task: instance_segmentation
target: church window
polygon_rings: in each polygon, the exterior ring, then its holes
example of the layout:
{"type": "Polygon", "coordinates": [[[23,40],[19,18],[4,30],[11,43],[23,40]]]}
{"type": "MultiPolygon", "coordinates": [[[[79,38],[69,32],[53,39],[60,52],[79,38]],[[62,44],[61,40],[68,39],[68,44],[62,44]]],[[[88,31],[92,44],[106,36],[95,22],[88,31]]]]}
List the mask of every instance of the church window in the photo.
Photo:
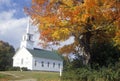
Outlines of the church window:
{"type": "Polygon", "coordinates": [[[28,40],[31,40],[31,36],[29,34],[28,40]]]}
{"type": "Polygon", "coordinates": [[[23,57],[21,60],[21,64],[23,64],[23,57]]]}
{"type": "Polygon", "coordinates": [[[40,66],[44,67],[44,62],[42,60],[41,64],[43,65],[40,66]]]}
{"type": "Polygon", "coordinates": [[[55,63],[53,63],[53,67],[55,67],[55,63]]]}
{"type": "Polygon", "coordinates": [[[60,62],[58,65],[58,68],[60,68],[60,62]]]}
{"type": "Polygon", "coordinates": [[[48,61],[48,66],[49,68],[49,64],[50,64],[48,61]]]}
{"type": "Polygon", "coordinates": [[[28,40],[32,41],[33,37],[31,34],[29,34],[28,39],[28,40]]]}
{"type": "Polygon", "coordinates": [[[35,59],[35,67],[37,65],[37,61],[35,59]]]}

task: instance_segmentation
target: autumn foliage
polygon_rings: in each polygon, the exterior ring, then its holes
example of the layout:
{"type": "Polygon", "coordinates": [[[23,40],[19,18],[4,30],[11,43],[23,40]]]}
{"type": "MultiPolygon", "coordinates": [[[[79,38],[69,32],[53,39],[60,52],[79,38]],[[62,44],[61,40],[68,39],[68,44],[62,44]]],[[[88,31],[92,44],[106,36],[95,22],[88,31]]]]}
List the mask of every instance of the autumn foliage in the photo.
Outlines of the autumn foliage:
{"type": "Polygon", "coordinates": [[[32,23],[36,24],[40,24],[39,25],[38,27],[41,34],[41,37],[39,37],[45,41],[50,42],[63,41],[67,39],[71,36],[75,36],[74,43],[72,44],[64,47],[62,48],[66,48],[60,51],[66,52],[68,48],[69,53],[70,52],[74,52],[78,55],[81,50],[83,53],[84,58],[85,56],[86,62],[87,64],[90,58],[90,47],[92,43],[97,42],[113,41],[117,44],[115,45],[120,45],[120,1],[118,0],[32,0],[32,4],[31,8],[25,8],[25,12],[26,11],[28,15],[30,15],[34,22],[32,23]]]}

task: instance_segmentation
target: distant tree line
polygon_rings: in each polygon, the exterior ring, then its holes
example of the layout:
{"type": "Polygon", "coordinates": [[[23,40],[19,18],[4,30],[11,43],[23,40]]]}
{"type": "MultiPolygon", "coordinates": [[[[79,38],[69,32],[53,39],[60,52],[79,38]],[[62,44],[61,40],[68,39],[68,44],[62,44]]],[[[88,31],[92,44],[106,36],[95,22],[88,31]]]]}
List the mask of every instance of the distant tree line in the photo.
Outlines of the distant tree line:
{"type": "Polygon", "coordinates": [[[12,68],[12,58],[15,52],[15,50],[13,46],[9,45],[9,43],[5,42],[0,40],[0,71],[10,70],[8,69],[12,68]]]}

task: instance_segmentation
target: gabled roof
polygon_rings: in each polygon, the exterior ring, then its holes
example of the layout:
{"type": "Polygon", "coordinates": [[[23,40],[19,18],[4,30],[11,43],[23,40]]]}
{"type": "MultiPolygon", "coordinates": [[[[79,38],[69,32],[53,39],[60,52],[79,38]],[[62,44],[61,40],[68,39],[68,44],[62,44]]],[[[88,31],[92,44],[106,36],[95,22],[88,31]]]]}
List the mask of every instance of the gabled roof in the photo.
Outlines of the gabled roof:
{"type": "Polygon", "coordinates": [[[49,59],[62,61],[63,60],[61,56],[58,54],[52,51],[45,50],[41,49],[26,49],[34,56],[32,57],[37,57],[42,58],[49,59]]]}

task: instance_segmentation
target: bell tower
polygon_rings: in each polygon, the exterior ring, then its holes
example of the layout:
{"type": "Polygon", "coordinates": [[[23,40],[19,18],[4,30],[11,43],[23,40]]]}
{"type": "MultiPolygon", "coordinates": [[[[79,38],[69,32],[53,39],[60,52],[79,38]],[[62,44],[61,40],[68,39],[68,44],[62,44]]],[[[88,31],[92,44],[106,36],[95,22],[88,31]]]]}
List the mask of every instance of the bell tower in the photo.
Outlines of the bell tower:
{"type": "Polygon", "coordinates": [[[20,46],[20,48],[22,48],[25,47],[23,48],[33,49],[34,44],[33,35],[30,30],[30,17],[28,20],[26,32],[23,36],[22,39],[20,46]]]}

